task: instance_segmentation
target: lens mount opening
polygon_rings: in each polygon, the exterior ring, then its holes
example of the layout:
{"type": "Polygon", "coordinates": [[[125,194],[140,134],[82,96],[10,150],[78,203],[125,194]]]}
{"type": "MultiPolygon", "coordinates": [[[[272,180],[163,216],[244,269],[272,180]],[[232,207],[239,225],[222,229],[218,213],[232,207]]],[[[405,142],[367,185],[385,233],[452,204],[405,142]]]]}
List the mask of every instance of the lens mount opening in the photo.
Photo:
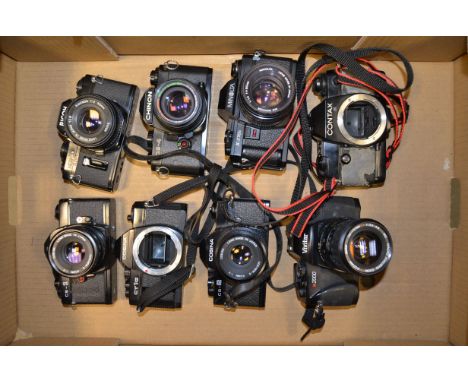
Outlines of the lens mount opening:
{"type": "Polygon", "coordinates": [[[154,100],[154,112],[156,117],[162,125],[175,134],[179,134],[194,130],[202,123],[205,117],[206,109],[206,100],[202,95],[200,89],[190,82],[182,79],[175,79],[163,83],[162,85],[156,88],[154,100]]]}
{"type": "Polygon", "coordinates": [[[240,87],[241,97],[241,104],[244,108],[247,116],[251,117],[253,122],[264,124],[274,124],[284,119],[290,112],[294,102],[295,88],[294,81],[291,74],[282,67],[271,63],[272,64],[256,65],[242,78],[240,87]]]}
{"type": "Polygon", "coordinates": [[[118,127],[122,123],[120,114],[116,107],[104,97],[92,95],[75,98],[67,109],[65,129],[70,139],[76,144],[83,147],[92,149],[101,148],[105,149],[113,145],[118,137],[118,127]]]}
{"type": "Polygon", "coordinates": [[[160,226],[150,226],[141,230],[135,237],[132,249],[134,262],[142,272],[152,276],[163,276],[175,270],[182,261],[183,247],[183,239],[180,233],[168,227],[160,226]]]}
{"type": "Polygon", "coordinates": [[[337,113],[337,125],[344,138],[354,145],[359,146],[369,146],[380,140],[385,133],[387,128],[387,115],[383,105],[378,99],[373,96],[366,94],[354,94],[346,98],[341,104],[337,113]]]}

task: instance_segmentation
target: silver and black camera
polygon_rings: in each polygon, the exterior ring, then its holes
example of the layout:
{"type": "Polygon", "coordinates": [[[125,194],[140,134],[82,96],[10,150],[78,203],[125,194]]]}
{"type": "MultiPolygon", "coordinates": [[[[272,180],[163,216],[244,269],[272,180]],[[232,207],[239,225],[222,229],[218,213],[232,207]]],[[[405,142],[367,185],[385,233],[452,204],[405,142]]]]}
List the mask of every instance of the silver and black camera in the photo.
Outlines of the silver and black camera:
{"type": "MultiPolygon", "coordinates": [[[[233,165],[242,169],[253,168],[259,160],[280,136],[292,115],[295,97],[295,79],[296,61],[288,58],[264,55],[261,51],[253,55],[244,55],[241,60],[235,61],[232,66],[231,74],[233,78],[221,89],[218,108],[218,114],[227,124],[225,136],[225,154],[229,156],[233,165]]],[[[289,138],[277,149],[266,163],[264,169],[283,170],[287,164],[289,138]]]]}
{"type": "Polygon", "coordinates": [[[99,76],[85,75],[77,84],[77,98],[68,100],[62,103],[58,119],[57,127],[60,135],[64,140],[61,150],[62,168],[63,178],[76,184],[81,184],[114,192],[118,185],[124,161],[123,143],[127,135],[127,130],[132,123],[139,92],[138,88],[134,85],[103,78],[99,76]]]}
{"type": "Polygon", "coordinates": [[[54,284],[58,295],[64,305],[87,304],[112,304],[116,297],[116,258],[114,254],[115,240],[115,201],[108,199],[62,199],[56,207],[56,217],[59,221],[59,228],[53,231],[45,242],[45,254],[51,266],[55,280],[54,284]]]}
{"type": "MultiPolygon", "coordinates": [[[[148,138],[152,143],[149,151],[149,155],[159,155],[181,149],[190,149],[198,152],[204,156],[206,155],[207,134],[211,97],[212,69],[207,67],[188,66],[180,65],[174,62],[168,62],[151,72],[150,80],[153,87],[146,91],[141,101],[140,108],[141,115],[144,123],[151,128],[148,138]]],[[[204,168],[197,160],[189,156],[178,156],[170,158],[150,161],[152,170],[164,175],[174,174],[195,176],[203,174],[204,168]]]]}
{"type": "MultiPolygon", "coordinates": [[[[185,257],[186,251],[183,235],[187,217],[187,205],[182,203],[169,203],[156,206],[148,206],[147,202],[135,202],[132,208],[132,212],[127,219],[133,223],[133,228],[123,234],[119,241],[120,247],[120,260],[124,266],[125,284],[125,293],[131,305],[139,305],[142,294],[146,289],[159,283],[176,270],[184,266],[186,261],[185,257]]],[[[152,307],[167,308],[181,308],[182,304],[182,285],[146,306],[152,307]]]]}
{"type": "Polygon", "coordinates": [[[321,180],[335,178],[341,186],[369,186],[384,183],[386,175],[386,141],[390,128],[390,117],[384,100],[376,93],[369,90],[339,83],[337,74],[333,71],[328,71],[316,78],[313,84],[313,91],[322,97],[323,101],[310,112],[309,119],[312,130],[312,135],[318,143],[317,164],[317,172],[321,180]]]}
{"type": "MultiPolygon", "coordinates": [[[[208,293],[213,299],[215,305],[258,307],[264,307],[266,295],[266,282],[262,283],[257,287],[232,302],[229,297],[230,292],[241,284],[249,283],[259,275],[266,267],[268,255],[268,228],[264,225],[269,222],[269,217],[266,213],[258,204],[255,199],[234,199],[227,202],[219,202],[216,212],[216,230],[200,244],[200,256],[208,270],[208,293]]],[[[268,200],[263,202],[268,204],[268,200]]]]}

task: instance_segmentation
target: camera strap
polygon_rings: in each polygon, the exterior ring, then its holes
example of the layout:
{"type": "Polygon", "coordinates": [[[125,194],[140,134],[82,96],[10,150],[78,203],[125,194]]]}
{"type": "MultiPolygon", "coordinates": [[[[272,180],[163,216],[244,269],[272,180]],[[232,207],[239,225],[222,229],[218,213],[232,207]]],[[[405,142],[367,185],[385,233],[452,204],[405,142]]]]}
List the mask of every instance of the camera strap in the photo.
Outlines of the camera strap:
{"type": "MultiPolygon", "coordinates": [[[[224,168],[206,158],[196,151],[183,149],[160,155],[151,155],[141,154],[130,148],[128,144],[135,144],[144,150],[148,149],[150,142],[139,136],[129,136],[124,144],[124,150],[130,158],[146,161],[162,159],[180,155],[190,156],[200,161],[204,166],[208,174],[190,179],[174,186],[154,196],[146,205],[155,206],[179,197],[183,195],[200,189],[204,190],[204,196],[200,207],[187,221],[184,231],[184,236],[188,243],[186,259],[186,265],[166,276],[152,286],[145,289],[142,294],[137,308],[139,312],[171,291],[181,286],[192,277],[195,271],[195,264],[197,249],[201,241],[209,236],[215,225],[215,212],[219,204],[226,201],[225,192],[230,192],[240,197],[253,199],[253,195],[230,175],[239,170],[228,161],[224,168]],[[202,225],[202,219],[209,206],[210,208],[202,225]]],[[[277,246],[275,262],[270,266],[267,259],[264,270],[254,279],[244,283],[240,283],[233,287],[226,296],[226,305],[233,308],[237,305],[236,301],[251,292],[264,282],[268,282],[272,286],[270,278],[279,263],[283,248],[283,243],[279,223],[275,221],[273,215],[267,213],[271,221],[265,224],[273,227],[277,246]]],[[[259,224],[252,224],[253,227],[259,224]]]]}
{"type": "Polygon", "coordinates": [[[323,327],[325,323],[325,314],[323,310],[323,305],[321,301],[318,301],[313,308],[306,308],[302,321],[308,326],[307,330],[300,340],[302,342],[308,335],[311,331],[319,329],[323,327]]]}

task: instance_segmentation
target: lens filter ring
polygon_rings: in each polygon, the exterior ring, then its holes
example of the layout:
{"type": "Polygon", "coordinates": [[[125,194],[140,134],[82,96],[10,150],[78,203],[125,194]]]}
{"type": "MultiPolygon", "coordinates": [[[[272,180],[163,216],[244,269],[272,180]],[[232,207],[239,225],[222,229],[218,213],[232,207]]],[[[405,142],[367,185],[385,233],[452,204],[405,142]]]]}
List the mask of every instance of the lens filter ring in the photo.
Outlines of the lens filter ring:
{"type": "Polygon", "coordinates": [[[197,87],[189,81],[181,79],[174,79],[163,83],[162,85],[156,88],[154,100],[154,113],[159,122],[173,134],[182,134],[194,130],[202,123],[206,113],[206,101],[197,87]]]}
{"type": "Polygon", "coordinates": [[[110,101],[103,97],[95,95],[88,95],[79,97],[73,100],[66,112],[65,127],[68,137],[76,144],[83,147],[91,149],[103,148],[104,149],[114,145],[115,141],[119,136],[119,132],[123,126],[123,119],[117,109],[110,101]]]}
{"type": "Polygon", "coordinates": [[[242,79],[240,84],[241,100],[241,104],[247,117],[251,116],[252,122],[259,124],[274,124],[282,120],[287,117],[291,110],[294,102],[295,90],[295,85],[291,74],[281,66],[271,63],[269,64],[255,65],[242,79]]]}
{"type": "Polygon", "coordinates": [[[183,239],[180,233],[171,228],[163,226],[148,226],[139,231],[135,237],[132,249],[133,259],[138,268],[145,273],[152,276],[163,276],[175,270],[182,261],[183,249],[183,239]],[[140,247],[144,239],[149,235],[157,233],[167,236],[173,243],[176,251],[173,261],[169,264],[167,266],[158,268],[150,266],[143,261],[140,256],[140,247]]]}
{"type": "Polygon", "coordinates": [[[354,224],[345,237],[343,242],[344,246],[343,251],[346,262],[349,267],[358,274],[362,276],[374,275],[384,270],[389,263],[392,257],[393,248],[391,236],[385,227],[376,221],[369,219],[363,219],[354,224]]]}

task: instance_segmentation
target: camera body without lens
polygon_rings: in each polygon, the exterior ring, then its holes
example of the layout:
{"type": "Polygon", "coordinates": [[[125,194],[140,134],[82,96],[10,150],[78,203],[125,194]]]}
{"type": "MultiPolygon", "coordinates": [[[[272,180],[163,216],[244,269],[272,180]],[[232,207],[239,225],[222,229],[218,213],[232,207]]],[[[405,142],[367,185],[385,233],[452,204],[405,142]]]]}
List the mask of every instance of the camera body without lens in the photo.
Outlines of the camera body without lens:
{"type": "Polygon", "coordinates": [[[301,237],[289,236],[289,252],[299,259],[294,269],[296,288],[298,298],[304,301],[307,308],[313,308],[318,302],[325,306],[346,306],[356,304],[359,296],[359,277],[366,277],[375,275],[383,271],[390,262],[392,255],[392,239],[387,229],[381,224],[373,219],[360,219],[360,204],[358,199],[347,197],[333,197],[319,208],[301,237]]]}
{"type": "Polygon", "coordinates": [[[116,298],[116,259],[114,254],[115,240],[115,201],[108,199],[62,199],[56,207],[56,217],[59,221],[59,228],[53,231],[45,242],[45,254],[51,266],[55,280],[54,284],[58,295],[64,305],[89,304],[112,304],[116,298]]]}
{"type": "MultiPolygon", "coordinates": [[[[176,270],[185,265],[185,247],[183,235],[187,217],[187,205],[183,203],[169,203],[156,206],[149,206],[144,202],[135,202],[132,208],[132,213],[129,217],[129,221],[132,221],[133,228],[123,234],[120,240],[120,260],[124,266],[125,284],[125,294],[131,305],[138,305],[142,294],[146,288],[151,287],[159,282],[176,270]]],[[[147,305],[151,307],[166,308],[182,308],[182,286],[162,296],[159,300],[147,305]]]]}
{"type": "MultiPolygon", "coordinates": [[[[226,298],[229,293],[240,284],[248,283],[258,276],[265,267],[268,254],[268,231],[267,227],[255,226],[269,222],[269,217],[254,199],[233,199],[232,201],[220,202],[216,212],[216,230],[200,244],[200,252],[201,258],[208,270],[208,295],[212,297],[215,305],[223,305],[231,307],[230,303],[226,298]]],[[[266,281],[257,287],[236,299],[236,305],[250,307],[264,307],[266,295],[266,281]]]]}
{"type": "MultiPolygon", "coordinates": [[[[141,100],[140,111],[144,123],[152,128],[149,132],[148,138],[152,143],[149,153],[151,155],[159,155],[182,149],[190,149],[206,156],[207,132],[211,99],[212,69],[206,67],[186,66],[168,62],[151,72],[151,83],[154,87],[149,89],[141,100]]],[[[169,158],[149,161],[152,170],[165,175],[169,174],[194,176],[203,174],[204,166],[197,160],[189,156],[177,156],[169,158]]]]}
{"type": "Polygon", "coordinates": [[[369,186],[384,183],[386,175],[386,141],[389,131],[389,119],[384,100],[374,92],[351,86],[338,83],[338,75],[333,71],[327,71],[315,79],[313,87],[314,92],[322,97],[323,101],[310,112],[309,116],[313,136],[317,142],[317,172],[321,180],[336,178],[341,186],[369,186]]]}
{"type": "MultiPolygon", "coordinates": [[[[288,58],[268,56],[258,52],[254,55],[244,55],[241,60],[235,61],[232,66],[232,79],[221,89],[218,108],[218,113],[223,120],[227,122],[227,127],[225,135],[225,153],[230,159],[234,166],[244,169],[253,168],[266,151],[270,148],[282,133],[292,114],[295,96],[295,79],[296,61],[288,58]]],[[[287,137],[282,145],[277,149],[266,163],[264,169],[283,170],[287,162],[289,137],[287,137]]]]}
{"type": "Polygon", "coordinates": [[[68,100],[62,103],[58,119],[57,126],[60,136],[65,140],[60,151],[62,163],[61,168],[63,179],[77,184],[81,184],[113,192],[118,186],[124,161],[123,143],[127,135],[128,127],[132,124],[139,92],[138,88],[134,85],[103,78],[99,76],[85,75],[77,84],[77,98],[68,100]]]}

